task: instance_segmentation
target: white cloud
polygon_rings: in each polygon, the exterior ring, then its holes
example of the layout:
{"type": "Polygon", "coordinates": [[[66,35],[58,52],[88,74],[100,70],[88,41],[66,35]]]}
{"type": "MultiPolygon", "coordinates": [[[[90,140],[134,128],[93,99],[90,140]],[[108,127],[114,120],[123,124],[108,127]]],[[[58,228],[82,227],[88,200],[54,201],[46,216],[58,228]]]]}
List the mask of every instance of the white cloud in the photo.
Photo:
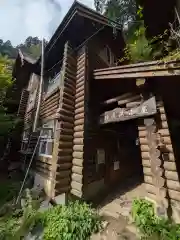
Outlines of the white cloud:
{"type": "MultiPolygon", "coordinates": [[[[56,0],[61,7],[61,11],[57,5],[52,4],[53,0],[8,0],[4,1],[0,0],[0,39],[5,40],[3,41],[10,40],[14,46],[22,42],[29,36],[38,36],[40,39],[43,36],[49,39],[54,31],[58,26],[72,4],[74,0],[56,0]]],[[[82,3],[88,6],[93,8],[93,0],[81,0],[82,3]]]]}

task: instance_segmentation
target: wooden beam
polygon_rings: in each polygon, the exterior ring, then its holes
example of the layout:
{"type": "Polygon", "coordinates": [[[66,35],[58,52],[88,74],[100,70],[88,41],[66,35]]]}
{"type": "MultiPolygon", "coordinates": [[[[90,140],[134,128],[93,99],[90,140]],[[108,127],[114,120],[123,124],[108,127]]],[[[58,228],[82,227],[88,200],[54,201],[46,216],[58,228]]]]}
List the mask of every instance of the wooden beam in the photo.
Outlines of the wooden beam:
{"type": "Polygon", "coordinates": [[[132,96],[134,94],[130,93],[125,93],[127,94],[123,94],[121,95],[107,100],[100,104],[106,105],[111,104],[117,102],[121,100],[125,100],[124,99],[132,96]]]}

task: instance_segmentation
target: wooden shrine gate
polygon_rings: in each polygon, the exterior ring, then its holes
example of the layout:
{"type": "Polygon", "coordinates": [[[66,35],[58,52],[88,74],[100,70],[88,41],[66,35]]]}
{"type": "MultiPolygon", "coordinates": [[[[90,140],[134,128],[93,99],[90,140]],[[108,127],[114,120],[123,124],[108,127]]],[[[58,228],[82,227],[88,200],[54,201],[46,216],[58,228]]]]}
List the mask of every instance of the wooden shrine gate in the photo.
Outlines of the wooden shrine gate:
{"type": "Polygon", "coordinates": [[[168,191],[167,184],[169,183],[167,174],[172,174],[166,171],[166,167],[170,165],[175,167],[173,150],[169,131],[164,107],[162,101],[157,101],[153,95],[149,94],[148,98],[144,98],[140,95],[133,95],[130,93],[117,97],[119,107],[105,112],[101,114],[99,120],[100,124],[106,124],[116,122],[120,122],[127,121],[133,119],[138,119],[139,140],[141,152],[145,186],[148,193],[148,197],[156,201],[157,205],[157,213],[162,216],[167,216],[167,209],[169,205],[169,200],[167,197],[168,191]],[[171,162],[167,161],[167,159],[171,159],[171,162]]]}

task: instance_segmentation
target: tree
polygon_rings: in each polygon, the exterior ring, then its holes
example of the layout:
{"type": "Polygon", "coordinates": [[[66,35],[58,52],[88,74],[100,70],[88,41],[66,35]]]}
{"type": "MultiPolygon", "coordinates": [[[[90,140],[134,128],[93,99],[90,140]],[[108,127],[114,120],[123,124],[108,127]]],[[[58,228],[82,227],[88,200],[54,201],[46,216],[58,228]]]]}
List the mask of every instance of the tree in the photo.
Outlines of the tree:
{"type": "Polygon", "coordinates": [[[13,83],[11,74],[12,70],[12,60],[11,60],[7,58],[9,57],[0,55],[0,155],[2,155],[5,145],[6,141],[7,143],[8,134],[11,130],[13,126],[15,117],[14,115],[10,115],[6,113],[6,109],[4,106],[4,102],[6,97],[6,93],[9,87],[10,88],[12,86],[12,82],[13,83]]]}
{"type": "Polygon", "coordinates": [[[12,78],[11,74],[12,70],[12,60],[8,59],[7,56],[4,56],[0,55],[0,105],[3,105],[4,97],[5,99],[7,89],[12,86],[12,78]]]}
{"type": "Polygon", "coordinates": [[[109,18],[116,21],[123,26],[126,24],[126,25],[130,22],[135,21],[137,16],[137,5],[135,0],[94,0],[94,4],[97,11],[101,13],[104,11],[104,14],[109,18]]]}
{"type": "Polygon", "coordinates": [[[103,13],[105,7],[107,3],[107,0],[94,0],[94,2],[95,8],[98,13],[103,13]]]}

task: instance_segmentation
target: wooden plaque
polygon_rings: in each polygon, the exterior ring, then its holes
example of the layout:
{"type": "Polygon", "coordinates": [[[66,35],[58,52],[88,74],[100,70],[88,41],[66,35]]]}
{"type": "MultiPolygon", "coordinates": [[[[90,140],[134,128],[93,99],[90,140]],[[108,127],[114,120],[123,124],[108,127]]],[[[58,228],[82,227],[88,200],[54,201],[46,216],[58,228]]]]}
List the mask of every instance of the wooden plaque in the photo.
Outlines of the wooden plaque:
{"type": "Polygon", "coordinates": [[[157,113],[155,97],[152,97],[150,98],[139,105],[139,106],[131,108],[117,108],[106,112],[100,116],[100,123],[103,124],[109,123],[112,122],[127,121],[125,120],[135,119],[141,117],[145,117],[153,115],[157,113]]]}

